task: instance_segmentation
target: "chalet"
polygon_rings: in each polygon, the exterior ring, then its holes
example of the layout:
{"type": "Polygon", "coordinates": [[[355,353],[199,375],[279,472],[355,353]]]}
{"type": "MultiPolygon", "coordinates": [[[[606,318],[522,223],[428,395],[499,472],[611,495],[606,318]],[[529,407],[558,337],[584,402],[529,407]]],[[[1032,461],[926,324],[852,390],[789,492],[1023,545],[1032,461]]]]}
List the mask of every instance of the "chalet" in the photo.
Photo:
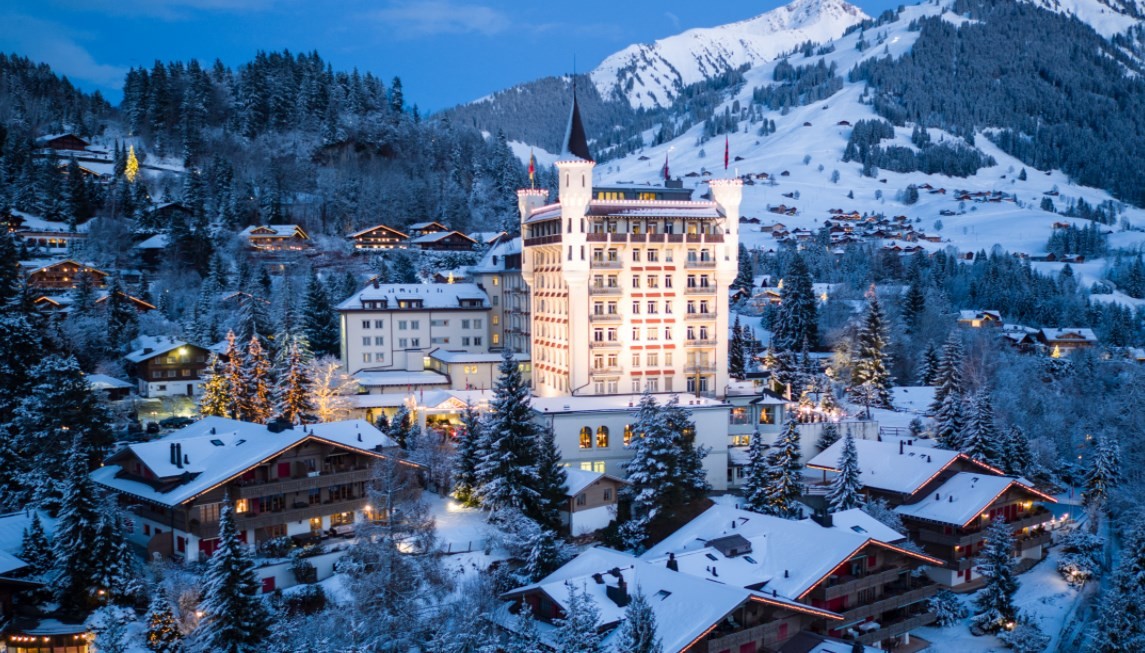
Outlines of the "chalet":
{"type": "Polygon", "coordinates": [[[142,266],[153,270],[158,268],[164,260],[165,253],[169,246],[169,234],[162,233],[153,235],[134,245],[133,248],[138,254],[140,263],[142,266]]]}
{"type": "Polygon", "coordinates": [[[468,234],[468,237],[477,243],[484,246],[490,246],[500,241],[508,235],[503,231],[489,231],[487,232],[473,232],[468,234]]]}
{"type": "MultiPolygon", "coordinates": [[[[112,455],[91,475],[94,482],[114,494],[122,506],[134,513],[126,536],[129,541],[146,549],[150,558],[154,553],[194,563],[210,556],[219,547],[218,524],[223,501],[228,497],[233,503],[239,540],[253,546],[271,539],[291,536],[306,540],[344,532],[359,520],[387,517],[369,506],[366,491],[374,463],[396,449],[396,443],[365,420],[349,420],[296,427],[275,423],[264,425],[208,416],[159,440],[128,445],[112,455]]],[[[417,464],[401,461],[403,468],[416,472],[417,464]]],[[[264,582],[263,591],[274,590],[264,582]]]]}
{"type": "Polygon", "coordinates": [[[157,337],[145,336],[137,339],[132,343],[133,350],[125,356],[138,387],[139,394],[144,397],[179,396],[198,396],[201,392],[202,376],[211,352],[205,348],[171,337],[157,337]]]}
{"type": "Polygon", "coordinates": [[[1056,358],[1069,354],[1076,350],[1090,348],[1097,345],[1098,340],[1092,329],[1084,328],[1044,328],[1039,330],[1037,337],[1038,342],[1050,350],[1050,355],[1056,358]]]}
{"type": "Polygon", "coordinates": [[[409,225],[407,230],[411,238],[441,232],[447,232],[451,230],[441,223],[434,221],[429,221],[425,222],[420,222],[409,225]]]}
{"type": "Polygon", "coordinates": [[[74,245],[83,243],[88,237],[90,222],[75,225],[74,229],[66,223],[47,220],[33,215],[12,210],[5,219],[9,231],[24,244],[25,248],[34,256],[51,255],[65,255],[74,245]]]}
{"type": "MultiPolygon", "coordinates": [[[[66,294],[61,295],[42,295],[33,299],[33,305],[40,311],[48,314],[63,315],[68,315],[75,309],[76,297],[66,294]]],[[[157,307],[150,303],[122,292],[115,293],[133,307],[138,314],[142,314],[154,311],[157,307]]],[[[97,310],[106,308],[110,295],[107,290],[99,290],[96,295],[94,306],[97,310]]]]}
{"type": "MultiPolygon", "coordinates": [[[[937,494],[945,503],[960,509],[981,509],[973,514],[1001,515],[1011,524],[1018,539],[1040,533],[1053,518],[1048,510],[1033,502],[1055,500],[1030,486],[1027,481],[1005,476],[1002,471],[959,452],[912,445],[912,441],[886,442],[855,438],[864,494],[872,498],[883,498],[902,515],[912,537],[927,553],[945,561],[944,568],[933,567],[927,571],[935,581],[951,586],[958,586],[973,580],[973,563],[964,547],[972,541],[976,556],[988,522],[966,520],[956,525],[935,519],[933,513],[922,507],[934,502],[937,494]],[[989,479],[964,483],[967,478],[989,479]]],[[[840,440],[807,462],[808,469],[823,470],[823,481],[809,488],[813,495],[828,483],[828,472],[836,473],[844,442],[840,440]]],[[[1031,541],[1021,552],[1024,558],[1041,557],[1043,540],[1031,541]]]]}
{"type": "Polygon", "coordinates": [[[402,232],[382,224],[352,233],[347,236],[356,251],[375,251],[397,249],[405,249],[409,236],[402,232]]]}
{"type": "Polygon", "coordinates": [[[180,202],[165,202],[156,205],[147,212],[154,224],[168,225],[176,221],[185,221],[193,218],[193,212],[191,208],[180,202]]]}
{"type": "MultiPolygon", "coordinates": [[[[890,650],[895,642],[908,644],[911,630],[935,622],[927,602],[939,589],[934,580],[916,577],[916,571],[926,566],[941,566],[941,559],[900,547],[905,536],[856,509],[799,520],[789,520],[742,510],[723,504],[713,506],[642,555],[640,559],[670,568],[710,583],[742,588],[755,594],[796,603],[817,611],[820,618],[801,622],[800,629],[890,650]]],[[[728,640],[736,648],[753,641],[749,638],[728,640]]],[[[755,642],[765,650],[777,650],[775,643],[755,642]]],[[[706,651],[721,651],[732,646],[709,646],[706,651]]]]}
{"type": "Polygon", "coordinates": [[[760,224],[760,220],[755,217],[751,217],[741,216],[738,221],[742,224],[760,224]]]}
{"type": "Polygon", "coordinates": [[[959,325],[973,328],[990,327],[999,327],[1003,325],[1002,317],[999,311],[993,310],[960,310],[957,321],[959,325]]]}
{"type": "Polygon", "coordinates": [[[837,126],[844,126],[848,127],[852,126],[850,122],[846,120],[842,120],[837,123],[837,126]]]}
{"type": "Polygon", "coordinates": [[[470,251],[477,245],[477,241],[467,235],[457,231],[443,231],[430,233],[412,238],[409,245],[423,251],[470,251]]]}
{"type": "Polygon", "coordinates": [[[287,224],[289,225],[261,225],[248,227],[239,234],[248,244],[253,249],[267,252],[300,251],[309,248],[309,237],[299,225],[287,224]]]}
{"type": "Polygon", "coordinates": [[[94,286],[100,288],[105,287],[107,283],[108,273],[69,259],[30,267],[25,272],[28,286],[40,290],[68,290],[75,289],[79,285],[81,276],[87,275],[94,286]]]}
{"type": "Polygon", "coordinates": [[[1038,329],[1017,324],[1002,324],[1000,337],[1004,338],[1009,344],[1020,351],[1027,352],[1031,351],[1038,346],[1038,329]]]}
{"type": "Polygon", "coordinates": [[[100,374],[86,374],[89,385],[93,391],[101,393],[110,401],[117,401],[126,398],[136,388],[133,384],[108,375],[100,374]]]}
{"type": "Polygon", "coordinates": [[[501,596],[512,603],[509,611],[499,611],[501,627],[512,630],[517,622],[509,613],[527,610],[536,619],[539,633],[548,646],[555,648],[554,623],[568,614],[569,584],[588,592],[599,610],[604,649],[611,650],[632,593],[638,588],[648,599],[657,622],[657,634],[664,653],[703,653],[714,651],[776,650],[802,630],[818,623],[841,621],[839,615],[792,601],[768,592],[755,591],[678,572],[674,562],[651,562],[628,554],[598,547],[589,549],[538,582],[515,589],[501,596]]]}
{"type": "Polygon", "coordinates": [[[79,137],[73,133],[61,133],[41,136],[36,139],[35,144],[37,148],[46,150],[61,151],[83,152],[90,146],[89,142],[79,137]]]}
{"type": "Polygon", "coordinates": [[[573,536],[577,536],[596,531],[606,527],[616,518],[619,491],[626,483],[623,479],[599,472],[583,469],[567,468],[566,472],[567,476],[564,489],[566,497],[565,505],[560,509],[562,522],[573,536]]]}

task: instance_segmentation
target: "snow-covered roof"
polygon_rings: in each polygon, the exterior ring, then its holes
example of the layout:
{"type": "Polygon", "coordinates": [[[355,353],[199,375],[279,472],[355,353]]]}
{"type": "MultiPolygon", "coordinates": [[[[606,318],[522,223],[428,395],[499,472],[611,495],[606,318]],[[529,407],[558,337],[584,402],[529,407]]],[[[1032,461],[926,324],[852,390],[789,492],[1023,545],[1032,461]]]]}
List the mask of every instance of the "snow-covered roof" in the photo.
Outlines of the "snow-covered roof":
{"type": "Polygon", "coordinates": [[[141,336],[132,342],[132,351],[125,356],[126,360],[137,363],[159,356],[187,345],[185,341],[169,336],[141,336]]]}
{"type": "Polygon", "coordinates": [[[435,221],[427,221],[425,222],[420,222],[409,225],[408,229],[411,231],[421,231],[432,227],[436,227],[442,230],[448,231],[448,228],[444,225],[435,221]]]}
{"type": "Polygon", "coordinates": [[[1042,337],[1047,341],[1070,340],[1080,340],[1088,342],[1096,342],[1097,338],[1092,329],[1086,328],[1042,328],[1040,331],[1042,337]]]}
{"type": "Polygon", "coordinates": [[[134,247],[135,249],[146,250],[158,250],[167,248],[169,244],[169,234],[156,234],[138,243],[134,247]]]}
{"type": "Polygon", "coordinates": [[[26,568],[28,564],[13,555],[4,551],[0,550],[0,576],[26,568]]]}
{"type": "Polygon", "coordinates": [[[955,475],[917,503],[895,507],[895,511],[902,515],[919,519],[960,526],[964,526],[984,512],[999,496],[1012,487],[1017,487],[1034,494],[1047,501],[1056,502],[1053,497],[1040,492],[1031,487],[1026,480],[1013,477],[962,472],[955,475]]]}
{"type": "Polygon", "coordinates": [[[456,410],[462,408],[468,403],[477,408],[486,407],[492,396],[492,390],[451,390],[435,389],[433,390],[420,390],[416,393],[408,392],[396,392],[376,394],[364,394],[351,397],[352,402],[360,409],[373,408],[395,408],[409,404],[412,398],[419,410],[434,409],[445,409],[456,410]]]}
{"type": "Polygon", "coordinates": [[[33,511],[38,513],[45,532],[49,537],[55,532],[56,519],[41,511],[24,510],[0,516],[0,552],[16,555],[22,550],[23,532],[31,527],[33,511]]]}
{"type": "Polygon", "coordinates": [[[606,477],[612,480],[624,483],[623,479],[600,472],[571,468],[566,468],[566,481],[564,485],[566,495],[571,497],[580,493],[597,481],[606,477]]]}
{"type": "Polygon", "coordinates": [[[645,560],[664,562],[669,554],[674,554],[681,572],[717,582],[733,582],[743,587],[751,587],[794,600],[800,598],[837,567],[869,543],[893,547],[892,541],[902,540],[902,535],[890,529],[874,527],[867,519],[848,513],[841,516],[835,525],[827,528],[810,519],[789,520],[739,509],[723,504],[716,504],[642,555],[645,560]],[[712,540],[737,534],[751,543],[751,553],[728,557],[709,544],[712,540]],[[894,539],[889,541],[874,537],[876,533],[885,536],[893,534],[894,539]],[[861,524],[861,532],[851,527],[861,524]]]}
{"type": "MultiPolygon", "coordinates": [[[[22,225],[18,231],[29,231],[52,232],[69,233],[71,229],[69,225],[65,222],[60,222],[50,221],[38,216],[17,210],[11,210],[10,213],[22,219],[22,225]]],[[[91,220],[77,224],[75,230],[77,234],[85,234],[90,230],[91,220]]]]}
{"type": "Polygon", "coordinates": [[[271,237],[291,237],[297,235],[305,236],[305,232],[300,225],[294,224],[281,224],[277,225],[258,225],[248,226],[239,233],[244,237],[256,236],[271,237]],[[257,231],[260,232],[268,231],[271,233],[253,233],[257,231]]]}
{"type": "Polygon", "coordinates": [[[402,238],[408,238],[408,235],[395,228],[382,224],[378,224],[350,234],[346,237],[353,238],[365,235],[373,231],[381,229],[392,232],[402,238]]]}
{"type": "Polygon", "coordinates": [[[476,240],[467,235],[457,231],[436,231],[419,236],[410,240],[411,244],[423,244],[436,243],[452,236],[457,236],[471,241],[476,244],[476,240]]]}
{"type": "Polygon", "coordinates": [[[97,390],[122,389],[129,389],[134,388],[134,385],[111,376],[102,374],[87,374],[86,377],[92,389],[97,390]]]}
{"type": "MultiPolygon", "coordinates": [[[[623,411],[630,412],[635,411],[643,394],[629,394],[624,395],[542,397],[532,397],[531,404],[533,409],[540,413],[623,411]]],[[[698,398],[688,394],[664,394],[653,395],[659,405],[664,405],[674,397],[679,397],[679,404],[685,408],[694,409],[721,407],[724,403],[715,399],[703,397],[698,398]]]]}
{"type": "Polygon", "coordinates": [[[960,310],[958,319],[963,321],[978,320],[988,317],[995,320],[1001,321],[1001,313],[996,310],[960,310]]]}
{"type": "Polygon", "coordinates": [[[521,253],[522,244],[520,236],[515,238],[501,240],[489,249],[478,263],[468,268],[468,274],[503,272],[505,268],[505,258],[510,255],[521,253]]]}
{"type": "Polygon", "coordinates": [[[388,309],[369,309],[373,310],[399,310],[399,302],[405,300],[422,300],[422,309],[437,309],[460,308],[462,301],[481,301],[481,308],[489,308],[489,302],[486,294],[477,284],[465,283],[452,284],[388,284],[368,285],[338,305],[338,310],[363,310],[363,301],[388,302],[388,309]]]}
{"type": "MultiPolygon", "coordinates": [[[[466,363],[470,364],[483,363],[492,363],[499,364],[502,360],[502,354],[497,352],[481,353],[437,349],[430,353],[430,357],[448,364],[466,363]]],[[[528,354],[521,352],[514,352],[512,359],[519,362],[527,362],[531,359],[528,354]]]]}
{"type": "Polygon", "coordinates": [[[449,385],[448,377],[440,373],[430,370],[413,371],[397,370],[374,370],[366,369],[355,372],[352,376],[364,387],[415,386],[438,385],[449,385]]]}
{"type": "Polygon", "coordinates": [[[505,235],[505,232],[501,231],[479,231],[467,234],[470,239],[483,244],[490,244],[505,235]]]}
{"type": "Polygon", "coordinates": [[[324,423],[273,432],[265,425],[217,417],[206,417],[165,437],[150,442],[131,444],[112,455],[104,466],[91,473],[95,482],[111,489],[167,506],[179,505],[240,474],[251,467],[309,439],[326,441],[346,448],[376,456],[383,449],[397,446],[395,442],[367,421],[358,419],[324,423]],[[164,493],[149,484],[116,476],[123,469],[115,463],[126,459],[130,453],[159,478],[169,479],[183,476],[187,479],[164,493]],[[178,464],[172,462],[172,446],[178,444],[184,459],[178,464]]]}
{"type": "MultiPolygon", "coordinates": [[[[539,582],[516,589],[503,596],[510,599],[540,589],[566,612],[569,592],[567,583],[585,591],[593,600],[600,613],[600,623],[606,625],[619,624],[625,617],[625,609],[608,596],[608,587],[617,588],[621,576],[629,593],[639,589],[646,597],[655,615],[658,635],[665,651],[681,651],[740,605],[752,600],[819,614],[834,619],[840,618],[828,612],[762,595],[735,585],[707,581],[691,575],[670,570],[662,563],[651,563],[631,555],[598,547],[587,550],[539,582]],[[594,575],[602,579],[598,584],[594,575]]],[[[616,632],[615,628],[605,637],[604,644],[609,650],[616,632]]]]}
{"type": "MultiPolygon", "coordinates": [[[[974,460],[955,451],[905,444],[905,442],[855,439],[854,443],[858,454],[858,464],[861,472],[860,480],[865,487],[911,495],[960,458],[969,461],[974,460]]],[[[807,462],[807,467],[837,472],[845,440],[842,438],[807,462]]]]}

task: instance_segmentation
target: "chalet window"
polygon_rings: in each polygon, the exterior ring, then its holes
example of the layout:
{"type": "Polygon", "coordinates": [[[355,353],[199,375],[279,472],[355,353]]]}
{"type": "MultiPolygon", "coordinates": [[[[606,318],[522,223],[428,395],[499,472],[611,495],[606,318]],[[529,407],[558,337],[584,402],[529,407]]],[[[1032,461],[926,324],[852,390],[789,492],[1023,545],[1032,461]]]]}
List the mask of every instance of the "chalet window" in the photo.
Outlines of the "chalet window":
{"type": "Polygon", "coordinates": [[[209,503],[198,506],[200,522],[204,524],[217,523],[219,519],[221,503],[209,503]]]}
{"type": "Polygon", "coordinates": [[[603,501],[607,502],[612,500],[612,488],[608,488],[603,491],[603,501]]]}
{"type": "Polygon", "coordinates": [[[176,551],[179,553],[186,553],[186,538],[181,536],[176,538],[176,551]]]}
{"type": "Polygon", "coordinates": [[[587,504],[586,493],[579,493],[576,498],[576,506],[584,506],[587,504]]]}
{"type": "Polygon", "coordinates": [[[278,478],[282,479],[291,477],[292,474],[291,469],[291,462],[279,462],[277,469],[277,474],[278,478]]]}
{"type": "Polygon", "coordinates": [[[316,488],[310,490],[308,496],[308,504],[313,506],[321,503],[321,490],[316,488]]]}

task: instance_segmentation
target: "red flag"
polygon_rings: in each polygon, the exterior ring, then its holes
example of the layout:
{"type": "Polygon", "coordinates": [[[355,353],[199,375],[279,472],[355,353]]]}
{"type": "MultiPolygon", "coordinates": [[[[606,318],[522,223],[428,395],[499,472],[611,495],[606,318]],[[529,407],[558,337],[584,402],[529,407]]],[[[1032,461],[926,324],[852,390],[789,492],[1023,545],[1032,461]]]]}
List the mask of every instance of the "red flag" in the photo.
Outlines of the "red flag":
{"type": "Polygon", "coordinates": [[[725,145],[724,162],[725,170],[727,170],[729,165],[729,137],[725,134],[725,145]]]}
{"type": "Polygon", "coordinates": [[[535,183],[536,161],[535,157],[531,149],[528,170],[529,177],[531,186],[535,188],[535,183]]]}
{"type": "Polygon", "coordinates": [[[668,155],[666,152],[665,158],[665,162],[662,171],[662,175],[664,180],[666,181],[670,180],[669,164],[668,159],[668,155]]]}

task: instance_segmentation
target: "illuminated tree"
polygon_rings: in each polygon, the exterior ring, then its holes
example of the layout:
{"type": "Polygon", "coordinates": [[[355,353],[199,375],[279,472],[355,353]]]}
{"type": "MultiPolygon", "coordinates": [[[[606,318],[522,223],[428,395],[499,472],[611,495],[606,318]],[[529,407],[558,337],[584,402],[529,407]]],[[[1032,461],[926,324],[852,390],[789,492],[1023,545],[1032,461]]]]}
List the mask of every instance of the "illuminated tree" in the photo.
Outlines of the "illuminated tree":
{"type": "Polygon", "coordinates": [[[313,412],[313,407],[310,396],[311,381],[305,364],[303,348],[297,339],[291,338],[283,362],[284,369],[280,375],[279,383],[276,394],[278,415],[293,424],[300,423],[303,416],[313,412]]]}
{"type": "MultiPolygon", "coordinates": [[[[230,379],[226,373],[226,365],[219,360],[218,356],[212,353],[208,360],[204,373],[203,392],[199,401],[199,411],[202,416],[230,417],[234,411],[234,395],[230,383],[230,379]]],[[[233,334],[229,343],[233,344],[233,334]]]]}
{"type": "Polygon", "coordinates": [[[313,406],[314,414],[320,422],[330,422],[346,418],[352,408],[351,396],[357,394],[359,383],[343,370],[340,360],[326,356],[315,358],[309,365],[307,372],[311,379],[310,392],[310,400],[313,406]]]}
{"type": "Polygon", "coordinates": [[[242,391],[239,400],[239,408],[244,421],[266,423],[273,415],[271,380],[270,376],[271,366],[269,359],[258,338],[251,337],[243,363],[242,375],[243,379],[242,391]]]}
{"type": "Polygon", "coordinates": [[[124,174],[129,183],[134,183],[139,173],[139,164],[134,151],[134,146],[130,144],[124,171],[124,174]]]}
{"type": "Polygon", "coordinates": [[[146,618],[145,644],[147,649],[155,653],[180,653],[184,652],[183,636],[178,627],[174,614],[173,607],[162,591],[157,590],[151,602],[146,618]]]}

